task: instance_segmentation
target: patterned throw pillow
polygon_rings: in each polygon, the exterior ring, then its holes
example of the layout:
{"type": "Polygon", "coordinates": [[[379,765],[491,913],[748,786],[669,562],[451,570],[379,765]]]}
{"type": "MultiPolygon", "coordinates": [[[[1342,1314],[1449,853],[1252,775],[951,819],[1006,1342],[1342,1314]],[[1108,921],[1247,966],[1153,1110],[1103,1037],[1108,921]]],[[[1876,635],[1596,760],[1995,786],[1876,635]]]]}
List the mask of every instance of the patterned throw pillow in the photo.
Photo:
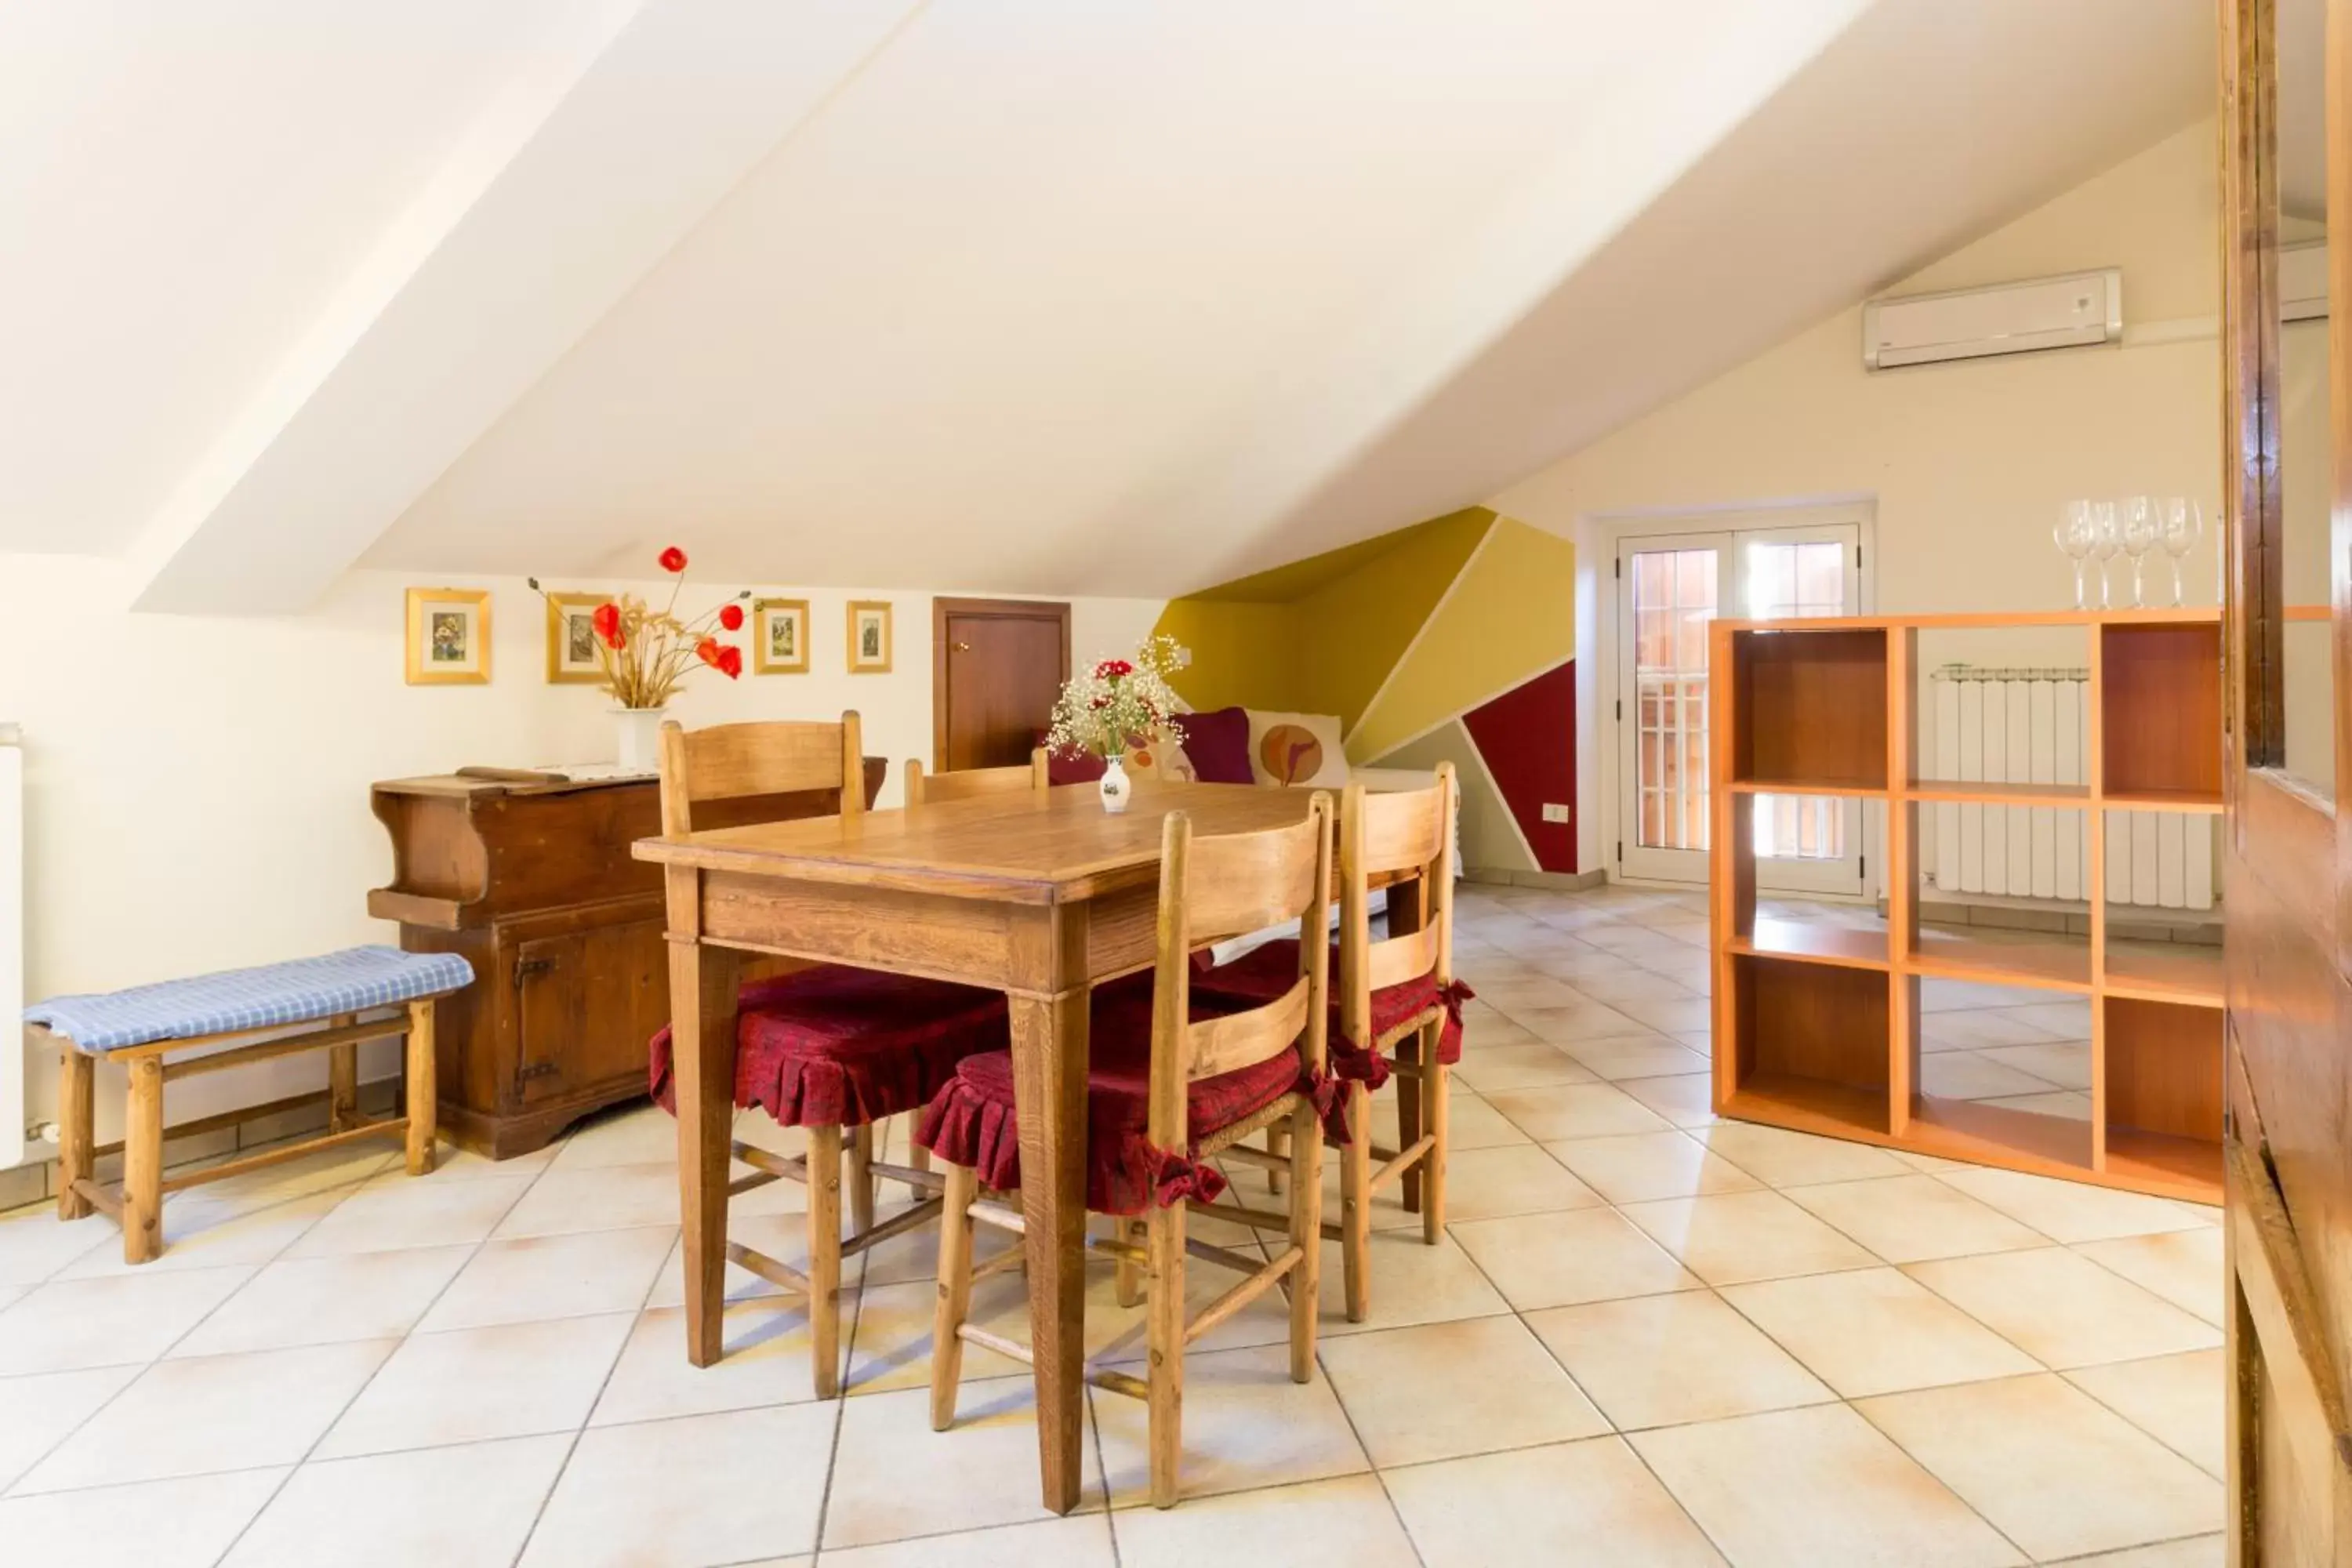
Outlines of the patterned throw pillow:
{"type": "Polygon", "coordinates": [[[1250,710],[1250,761],[1259,784],[1338,788],[1345,785],[1349,772],[1341,744],[1339,721],[1333,715],[1276,712],[1250,710]]]}

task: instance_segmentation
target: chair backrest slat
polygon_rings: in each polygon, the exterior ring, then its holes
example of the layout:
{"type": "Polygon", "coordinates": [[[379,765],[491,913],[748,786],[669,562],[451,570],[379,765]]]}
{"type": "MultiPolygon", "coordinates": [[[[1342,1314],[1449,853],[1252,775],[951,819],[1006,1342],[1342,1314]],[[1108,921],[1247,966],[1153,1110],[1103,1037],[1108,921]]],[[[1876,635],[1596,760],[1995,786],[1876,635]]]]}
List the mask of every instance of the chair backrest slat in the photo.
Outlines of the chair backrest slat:
{"type": "Polygon", "coordinates": [[[1050,785],[1045,750],[1034,750],[1029,763],[992,768],[964,769],[936,773],[926,773],[919,760],[911,759],[906,763],[906,799],[908,808],[986,795],[1026,792],[1042,792],[1050,785]]]}
{"type": "Polygon", "coordinates": [[[1441,929],[1433,919],[1420,931],[1369,943],[1367,956],[1367,980],[1370,990],[1377,991],[1429,974],[1438,964],[1441,929]]]}
{"type": "Polygon", "coordinates": [[[860,719],[855,710],[845,712],[839,723],[795,721],[745,722],[687,731],[674,720],[662,725],[660,764],[662,823],[666,835],[694,832],[694,807],[698,803],[825,789],[837,790],[840,815],[858,815],[866,808],[860,719]]]}
{"type": "MultiPolygon", "coordinates": [[[[1434,784],[1425,789],[1374,795],[1351,783],[1343,796],[1338,843],[1341,892],[1339,968],[1341,1033],[1359,1047],[1371,1044],[1370,1001],[1373,991],[1433,973],[1441,984],[1451,983],[1454,826],[1458,809],[1458,783],[1451,762],[1439,763],[1434,784]],[[1415,873],[1426,895],[1426,920],[1417,928],[1374,942],[1370,934],[1370,877],[1394,873],[1415,873]]],[[[1391,899],[1391,929],[1400,925],[1391,899]]]]}
{"type": "Polygon", "coordinates": [[[1332,875],[1332,805],[1328,794],[1312,795],[1305,820],[1287,828],[1196,838],[1186,813],[1171,812],[1164,823],[1154,983],[1147,1136],[1156,1147],[1173,1152],[1189,1148],[1186,1086],[1191,1081],[1261,1063],[1285,1051],[1296,1051],[1303,1069],[1319,1073],[1324,1067],[1328,1028],[1329,945],[1320,942],[1301,942],[1299,979],[1283,997],[1265,1005],[1195,1025],[1189,1018],[1192,947],[1224,933],[1299,919],[1305,931],[1326,930],[1332,875]]]}

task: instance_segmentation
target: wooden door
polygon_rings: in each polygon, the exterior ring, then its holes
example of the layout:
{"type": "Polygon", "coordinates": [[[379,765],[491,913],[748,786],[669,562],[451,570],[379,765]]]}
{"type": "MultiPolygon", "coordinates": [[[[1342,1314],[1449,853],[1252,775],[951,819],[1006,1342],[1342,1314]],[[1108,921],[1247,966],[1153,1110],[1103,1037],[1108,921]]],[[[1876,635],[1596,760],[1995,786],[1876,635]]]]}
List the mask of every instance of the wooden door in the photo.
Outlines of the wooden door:
{"type": "Polygon", "coordinates": [[[2287,714],[2319,689],[2323,730],[2332,721],[2336,781],[2347,775],[2347,545],[2352,542],[2352,395],[2347,395],[2347,302],[2352,302],[2352,237],[2345,179],[2352,169],[2352,0],[2222,0],[2223,282],[2227,602],[2226,1038],[2224,1050],[2227,1326],[2230,1344],[2231,1563],[2240,1565],[2352,1563],[2352,843],[2340,787],[2287,769],[2287,714]],[[2312,227],[2310,193],[2323,188],[2331,312],[2324,350],[2333,397],[2323,452],[2297,455],[2297,482],[2317,483],[2335,504],[2298,521],[2282,480],[2281,186],[2305,193],[2288,226],[2312,227]],[[2292,566],[2298,528],[2326,530],[2332,611],[2293,604],[2292,566]],[[2316,616],[2332,624],[2333,659],[2296,674],[2286,658],[2291,621],[2316,616]],[[2282,110],[2281,87],[2325,96],[2325,118],[2308,97],[2282,110]],[[2305,163],[2324,155],[2324,175],[2305,163]]]}
{"type": "Polygon", "coordinates": [[[934,768],[940,772],[1026,763],[1070,667],[1069,605],[1065,603],[940,598],[934,601],[934,768]]]}
{"type": "Polygon", "coordinates": [[[572,915],[528,925],[547,931],[516,942],[513,981],[517,990],[517,1049],[513,1103],[527,1107],[572,1098],[618,1080],[643,1079],[649,1039],[667,1020],[667,955],[663,919],[583,925],[572,915]]]}

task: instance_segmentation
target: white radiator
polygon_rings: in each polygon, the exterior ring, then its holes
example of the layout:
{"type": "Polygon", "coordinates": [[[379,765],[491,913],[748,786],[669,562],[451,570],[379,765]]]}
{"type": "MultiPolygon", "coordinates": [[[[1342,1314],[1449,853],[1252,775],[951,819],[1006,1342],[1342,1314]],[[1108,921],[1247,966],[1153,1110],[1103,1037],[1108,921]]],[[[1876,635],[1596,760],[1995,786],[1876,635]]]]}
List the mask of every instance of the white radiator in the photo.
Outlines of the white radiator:
{"type": "MultiPolygon", "coordinates": [[[[1942,667],[1932,676],[1934,750],[1927,771],[1950,782],[2084,784],[2087,742],[2086,670],[2053,668],[1992,668],[1957,664],[1942,667]]],[[[1981,894],[2074,902],[2087,901],[2088,853],[2083,813],[2050,807],[1944,804],[1932,805],[1930,880],[1944,894],[1981,894]]],[[[2106,902],[2116,905],[2205,910],[2213,908],[2214,818],[2177,813],[2108,811],[2106,817],[2106,902]]]]}
{"type": "Polygon", "coordinates": [[[21,1164],[25,1152],[26,1052],[22,1045],[24,917],[23,789],[22,759],[16,725],[0,721],[0,1037],[11,1041],[10,1048],[0,1050],[0,1172],[21,1164]]]}

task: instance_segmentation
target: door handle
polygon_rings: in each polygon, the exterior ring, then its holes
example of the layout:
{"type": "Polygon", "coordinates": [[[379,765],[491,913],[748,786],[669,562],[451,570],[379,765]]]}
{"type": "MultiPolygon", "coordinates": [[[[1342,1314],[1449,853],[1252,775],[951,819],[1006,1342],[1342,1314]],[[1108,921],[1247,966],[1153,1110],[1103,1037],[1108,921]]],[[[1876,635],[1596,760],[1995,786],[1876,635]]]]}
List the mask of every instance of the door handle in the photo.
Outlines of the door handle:
{"type": "Polygon", "coordinates": [[[958,641],[950,645],[951,651],[957,653],[969,653],[971,649],[971,645],[967,642],[958,641]]]}

